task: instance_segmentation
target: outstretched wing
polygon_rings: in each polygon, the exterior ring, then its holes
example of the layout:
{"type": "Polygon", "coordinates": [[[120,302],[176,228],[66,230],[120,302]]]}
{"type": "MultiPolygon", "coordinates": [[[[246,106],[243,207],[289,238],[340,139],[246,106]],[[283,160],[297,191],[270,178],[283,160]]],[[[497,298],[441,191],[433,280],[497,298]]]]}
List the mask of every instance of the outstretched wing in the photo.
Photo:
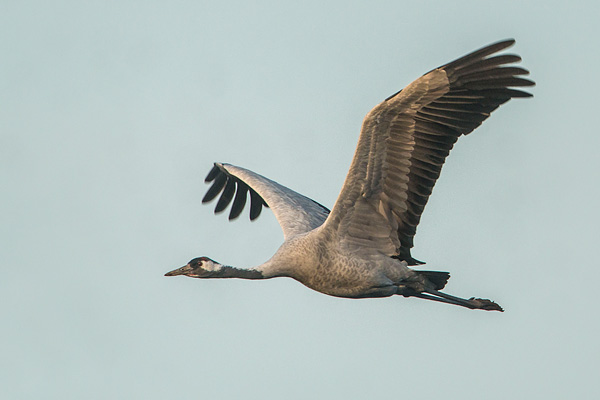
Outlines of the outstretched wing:
{"type": "Polygon", "coordinates": [[[340,195],[323,228],[336,231],[341,244],[347,252],[363,252],[376,251],[405,260],[411,265],[420,264],[410,254],[417,225],[447,156],[458,138],[473,131],[499,106],[514,97],[530,97],[530,94],[510,87],[533,86],[533,82],[518,76],[529,74],[527,70],[510,65],[521,60],[517,55],[492,55],[514,44],[514,40],[506,40],[483,48],[429,72],[375,107],[365,117],[354,158],[340,195]]]}
{"type": "Polygon", "coordinates": [[[229,217],[230,221],[237,218],[245,207],[249,192],[250,200],[250,219],[254,220],[260,215],[263,206],[269,207],[274,213],[283,231],[285,238],[304,233],[321,226],[329,214],[329,210],[320,204],[302,195],[263,176],[246,169],[228,164],[215,163],[204,182],[213,182],[203,199],[203,203],[209,202],[221,194],[215,209],[215,214],[224,211],[233,200],[229,217]]]}

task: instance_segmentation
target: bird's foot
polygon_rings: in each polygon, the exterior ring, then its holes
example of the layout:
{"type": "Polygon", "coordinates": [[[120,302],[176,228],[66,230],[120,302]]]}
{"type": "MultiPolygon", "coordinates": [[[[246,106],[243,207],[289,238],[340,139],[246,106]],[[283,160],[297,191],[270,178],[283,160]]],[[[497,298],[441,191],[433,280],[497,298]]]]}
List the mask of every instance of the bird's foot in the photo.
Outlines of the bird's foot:
{"type": "Polygon", "coordinates": [[[504,311],[502,307],[496,303],[488,299],[475,298],[473,297],[468,300],[471,305],[472,305],[474,309],[478,309],[492,311],[498,311],[502,312],[504,311]]]}

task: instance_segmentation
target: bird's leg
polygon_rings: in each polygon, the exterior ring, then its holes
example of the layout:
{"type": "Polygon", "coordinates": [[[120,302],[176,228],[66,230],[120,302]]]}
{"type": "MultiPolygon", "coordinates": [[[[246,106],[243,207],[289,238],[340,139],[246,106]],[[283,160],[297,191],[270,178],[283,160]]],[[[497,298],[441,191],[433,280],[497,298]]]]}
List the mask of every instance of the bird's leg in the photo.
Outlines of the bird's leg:
{"type": "Polygon", "coordinates": [[[410,288],[400,286],[397,293],[406,297],[416,297],[425,299],[464,307],[472,309],[493,310],[502,312],[504,310],[499,305],[492,301],[485,299],[473,298],[465,299],[454,296],[432,289],[426,289],[420,292],[410,288]]]}
{"type": "Polygon", "coordinates": [[[430,294],[434,296],[427,295],[424,293],[420,293],[421,295],[428,296],[422,298],[428,298],[432,300],[437,299],[435,300],[466,307],[472,309],[490,310],[503,312],[503,308],[496,303],[490,300],[486,299],[475,298],[465,299],[447,294],[433,289],[426,289],[423,291],[430,294]]]}
{"type": "Polygon", "coordinates": [[[404,297],[415,297],[444,303],[449,304],[462,306],[467,307],[472,309],[473,307],[472,306],[468,306],[464,304],[438,297],[433,296],[428,294],[415,292],[415,293],[411,295],[407,295],[404,297]]]}

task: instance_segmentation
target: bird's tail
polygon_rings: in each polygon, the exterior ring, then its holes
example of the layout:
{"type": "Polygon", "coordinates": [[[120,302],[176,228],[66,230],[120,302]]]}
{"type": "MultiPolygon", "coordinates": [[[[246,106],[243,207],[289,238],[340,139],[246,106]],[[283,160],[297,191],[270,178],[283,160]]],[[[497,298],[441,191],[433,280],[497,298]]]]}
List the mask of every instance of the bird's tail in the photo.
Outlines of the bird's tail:
{"type": "Polygon", "coordinates": [[[435,290],[440,290],[444,288],[446,284],[450,277],[450,275],[448,272],[432,271],[414,271],[421,275],[422,275],[430,282],[435,286],[435,290]]]}

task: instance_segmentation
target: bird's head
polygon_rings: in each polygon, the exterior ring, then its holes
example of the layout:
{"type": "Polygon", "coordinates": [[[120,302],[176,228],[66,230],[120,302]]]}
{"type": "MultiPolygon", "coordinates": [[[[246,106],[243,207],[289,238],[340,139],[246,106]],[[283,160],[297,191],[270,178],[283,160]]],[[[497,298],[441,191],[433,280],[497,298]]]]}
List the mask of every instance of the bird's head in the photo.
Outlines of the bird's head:
{"type": "Polygon", "coordinates": [[[207,257],[200,257],[192,259],[187,265],[166,273],[165,276],[171,276],[184,275],[195,278],[209,278],[214,276],[218,274],[222,267],[222,265],[207,257]]]}

